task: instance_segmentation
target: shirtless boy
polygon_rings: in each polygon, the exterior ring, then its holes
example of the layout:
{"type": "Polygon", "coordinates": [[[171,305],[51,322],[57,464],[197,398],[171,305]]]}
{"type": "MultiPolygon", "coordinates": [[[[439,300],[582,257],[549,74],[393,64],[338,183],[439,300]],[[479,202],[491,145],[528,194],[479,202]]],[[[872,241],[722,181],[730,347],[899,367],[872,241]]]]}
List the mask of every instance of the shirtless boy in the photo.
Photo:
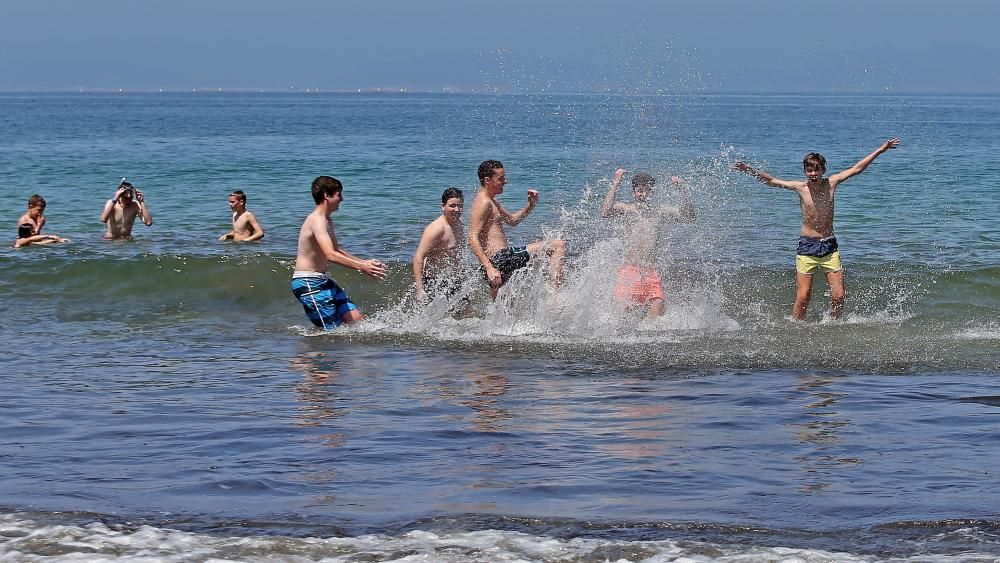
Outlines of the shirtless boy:
{"type": "Polygon", "coordinates": [[[230,207],[232,211],[232,223],[233,229],[219,238],[222,241],[230,240],[242,242],[255,241],[261,239],[264,235],[264,231],[257,220],[254,214],[246,209],[246,196],[244,192],[240,190],[235,190],[230,194],[228,199],[230,207]]]}
{"type": "Polygon", "coordinates": [[[358,271],[378,280],[384,279],[386,275],[385,265],[374,259],[362,260],[339,247],[330,218],[331,214],[338,210],[343,200],[343,188],[340,181],[329,176],[319,176],[312,183],[311,192],[317,208],[305,218],[299,233],[295,269],[291,283],[291,291],[302,304],[307,316],[313,324],[326,330],[332,329],[344,322],[351,323],[363,320],[363,316],[341,287],[330,277],[326,270],[330,262],[358,271]]]}
{"type": "Polygon", "coordinates": [[[459,243],[465,238],[462,216],[464,204],[464,197],[462,191],[456,188],[449,188],[442,193],[441,215],[429,224],[424,230],[419,244],[412,261],[416,297],[419,303],[428,303],[432,298],[442,295],[449,297],[461,289],[462,280],[460,271],[462,266],[459,243]]]}
{"type": "Polygon", "coordinates": [[[46,221],[44,214],[46,203],[45,199],[39,195],[34,195],[29,198],[26,212],[18,220],[18,236],[14,243],[15,249],[31,245],[45,245],[55,243],[69,242],[69,240],[55,235],[44,235],[40,232],[46,221]]]}
{"type": "Polygon", "coordinates": [[[796,260],[796,273],[797,290],[792,316],[794,320],[804,320],[811,295],[813,275],[816,271],[825,271],[831,291],[830,318],[837,319],[841,318],[845,296],[845,290],[841,260],[834,231],[834,195],[839,184],[861,173],[880,155],[898,146],[900,141],[897,137],[888,140],[873,152],[849,168],[825,178],[826,164],[825,158],[818,153],[810,153],[805,156],[803,163],[806,180],[783,180],[756,169],[744,162],[736,162],[734,168],[750,175],[769,186],[793,190],[799,195],[802,220],[796,260]]]}
{"type": "Polygon", "coordinates": [[[107,230],[104,239],[131,239],[133,226],[137,216],[141,216],[142,221],[146,226],[151,226],[153,222],[152,216],[145,203],[143,193],[123,178],[112,199],[107,201],[100,217],[101,221],[107,224],[107,230]]]}
{"type": "Polygon", "coordinates": [[[616,299],[645,309],[647,318],[659,317],[663,312],[665,295],[661,278],[656,269],[656,250],[660,227],[665,220],[670,219],[684,223],[695,222],[696,214],[691,195],[682,178],[673,175],[671,182],[679,188],[682,198],[681,207],[663,206],[653,208],[649,201],[657,180],[647,172],[638,172],[632,179],[633,202],[629,203],[615,201],[616,194],[627,171],[619,167],[601,209],[601,217],[628,219],[625,261],[619,270],[617,283],[614,291],[616,299]]]}
{"type": "Polygon", "coordinates": [[[480,263],[491,290],[491,297],[495,300],[500,287],[507,282],[515,271],[528,265],[531,258],[544,251],[550,258],[550,283],[554,286],[561,285],[566,244],[560,239],[533,242],[523,247],[510,247],[502,224],[515,226],[525,219],[538,203],[538,191],[527,189],[527,206],[513,214],[508,211],[495,199],[501,194],[507,181],[502,163],[496,160],[486,160],[479,166],[478,173],[480,189],[473,203],[469,244],[480,263]]]}

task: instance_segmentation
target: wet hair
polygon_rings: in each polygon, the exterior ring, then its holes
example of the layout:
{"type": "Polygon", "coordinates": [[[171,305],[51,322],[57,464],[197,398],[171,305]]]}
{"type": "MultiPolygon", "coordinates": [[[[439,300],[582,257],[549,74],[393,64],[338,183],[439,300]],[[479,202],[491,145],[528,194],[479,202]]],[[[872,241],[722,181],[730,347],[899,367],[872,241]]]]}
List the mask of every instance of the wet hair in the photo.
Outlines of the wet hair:
{"type": "Polygon", "coordinates": [[[343,190],[342,182],[330,176],[318,176],[312,183],[311,187],[312,197],[317,205],[323,202],[324,198],[335,194],[343,190]]]}
{"type": "Polygon", "coordinates": [[[245,204],[247,200],[245,193],[241,190],[233,190],[235,191],[231,192],[230,196],[236,197],[239,201],[245,204]]]}
{"type": "Polygon", "coordinates": [[[497,169],[503,168],[503,164],[497,160],[487,160],[480,164],[478,171],[478,175],[481,186],[485,179],[493,176],[493,172],[497,169]]]}
{"type": "Polygon", "coordinates": [[[44,209],[47,205],[45,199],[41,196],[36,194],[30,197],[28,201],[28,208],[40,207],[44,209]]]}
{"type": "Polygon", "coordinates": [[[449,188],[443,191],[442,198],[442,205],[446,204],[449,199],[456,198],[464,200],[464,195],[461,189],[455,188],[449,188]]]}
{"type": "Polygon", "coordinates": [[[656,179],[650,173],[646,172],[639,172],[633,176],[632,181],[631,179],[633,190],[641,186],[649,187],[653,187],[656,183],[656,179]]]}
{"type": "Polygon", "coordinates": [[[811,152],[806,155],[803,160],[803,167],[804,169],[811,164],[816,165],[825,170],[826,168],[826,159],[820,154],[816,152],[811,152]]]}
{"type": "Polygon", "coordinates": [[[18,226],[18,238],[21,239],[30,237],[34,235],[34,227],[31,223],[26,223],[18,226]]]}

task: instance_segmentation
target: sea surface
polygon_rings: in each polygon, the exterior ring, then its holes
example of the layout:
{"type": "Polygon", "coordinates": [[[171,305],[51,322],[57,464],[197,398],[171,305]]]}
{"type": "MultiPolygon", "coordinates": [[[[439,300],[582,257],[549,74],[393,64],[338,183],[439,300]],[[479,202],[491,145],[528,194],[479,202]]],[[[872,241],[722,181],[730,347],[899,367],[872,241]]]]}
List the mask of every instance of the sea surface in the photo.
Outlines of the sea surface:
{"type": "Polygon", "coordinates": [[[46,231],[72,239],[65,245],[0,250],[0,561],[1000,561],[1000,209],[1000,97],[889,95],[536,95],[83,92],[0,94],[0,209],[11,241],[29,195],[40,193],[48,202],[46,231]],[[471,205],[479,162],[500,158],[510,181],[500,199],[512,211],[525,205],[527,188],[540,190],[541,203],[523,223],[507,230],[513,244],[560,236],[569,246],[567,281],[560,289],[549,288],[542,268],[520,271],[493,304],[474,272],[462,288],[474,314],[456,319],[450,302],[414,305],[410,261],[424,226],[439,214],[441,191],[460,186],[471,205]],[[800,209],[794,193],[766,187],[731,169],[741,159],[785,178],[801,178],[804,153],[822,151],[832,172],[843,170],[897,135],[903,143],[838,189],[836,228],[845,264],[847,303],[843,320],[829,320],[826,284],[818,278],[806,322],[790,321],[800,209]],[[667,292],[665,316],[648,322],[610,297],[626,242],[598,213],[616,167],[657,175],[656,204],[678,204],[669,176],[680,175],[691,189],[699,218],[693,225],[665,224],[657,256],[667,292]],[[332,220],[343,248],[391,264],[384,283],[333,266],[331,271],[369,319],[325,334],[313,329],[289,290],[298,226],[313,207],[308,185],[321,173],[344,181],[344,202],[332,220]],[[123,175],[145,192],[154,226],[136,225],[133,242],[105,242],[99,214],[123,175]],[[241,188],[267,233],[260,243],[219,243],[231,220],[226,196],[241,188]]]}

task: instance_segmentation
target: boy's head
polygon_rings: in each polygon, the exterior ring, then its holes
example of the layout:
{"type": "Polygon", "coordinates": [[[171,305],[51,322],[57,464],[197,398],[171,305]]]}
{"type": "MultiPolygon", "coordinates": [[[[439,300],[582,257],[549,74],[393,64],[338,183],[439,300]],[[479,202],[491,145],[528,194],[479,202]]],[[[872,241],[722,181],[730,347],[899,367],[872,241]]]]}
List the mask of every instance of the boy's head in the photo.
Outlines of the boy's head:
{"type": "Polygon", "coordinates": [[[442,212],[449,221],[460,220],[464,207],[464,195],[461,189],[455,188],[447,188],[442,195],[442,212]]]}
{"type": "Polygon", "coordinates": [[[30,197],[27,204],[29,214],[33,217],[43,214],[47,204],[45,200],[42,196],[36,194],[30,197]]]}
{"type": "Polygon", "coordinates": [[[332,197],[336,194],[341,193],[343,189],[342,183],[338,180],[329,176],[319,176],[312,182],[311,191],[314,202],[318,205],[324,202],[325,198],[332,197]]]}
{"type": "Polygon", "coordinates": [[[487,187],[492,195],[498,195],[503,192],[503,188],[507,181],[502,163],[497,160],[486,160],[478,167],[478,175],[481,187],[487,187]]]}
{"type": "Polygon", "coordinates": [[[649,172],[639,172],[634,175],[631,181],[632,182],[633,196],[636,201],[644,201],[648,199],[651,194],[656,183],[656,179],[649,172]]]}
{"type": "Polygon", "coordinates": [[[235,190],[229,195],[228,199],[231,209],[235,210],[238,208],[245,208],[246,202],[246,196],[244,192],[240,190],[235,190]]]}
{"type": "Polygon", "coordinates": [[[815,152],[811,152],[804,157],[803,164],[803,168],[806,175],[811,179],[818,179],[825,174],[826,168],[826,159],[820,154],[815,152]]]}

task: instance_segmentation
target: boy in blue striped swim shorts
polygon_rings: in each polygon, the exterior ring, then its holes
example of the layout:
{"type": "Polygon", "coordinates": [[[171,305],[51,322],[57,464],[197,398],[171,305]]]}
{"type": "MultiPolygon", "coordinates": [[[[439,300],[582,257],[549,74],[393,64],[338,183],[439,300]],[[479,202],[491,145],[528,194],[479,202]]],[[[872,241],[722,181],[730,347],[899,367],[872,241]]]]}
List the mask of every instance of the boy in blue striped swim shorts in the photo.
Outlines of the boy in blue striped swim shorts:
{"type": "Polygon", "coordinates": [[[879,155],[898,146],[901,141],[897,138],[892,138],[883,143],[879,148],[846,170],[824,177],[827,162],[823,156],[815,152],[807,154],[803,161],[803,169],[807,179],[792,181],[779,179],[744,162],[735,162],[734,168],[750,175],[770,186],[796,191],[799,195],[802,220],[796,260],[796,273],[797,291],[792,316],[795,320],[804,320],[811,295],[813,275],[818,269],[826,274],[831,293],[830,318],[837,319],[841,318],[845,296],[845,290],[838,243],[834,234],[834,195],[839,184],[864,171],[879,155]]]}
{"type": "Polygon", "coordinates": [[[313,181],[311,191],[317,207],[304,221],[299,234],[295,270],[291,283],[291,290],[302,305],[307,316],[314,325],[327,330],[335,328],[344,322],[351,323],[363,320],[364,316],[343,290],[325,271],[330,262],[356,270],[378,280],[385,279],[386,268],[380,261],[373,259],[362,260],[339,247],[329,215],[338,210],[343,198],[343,187],[340,181],[328,176],[319,176],[313,181]]]}

